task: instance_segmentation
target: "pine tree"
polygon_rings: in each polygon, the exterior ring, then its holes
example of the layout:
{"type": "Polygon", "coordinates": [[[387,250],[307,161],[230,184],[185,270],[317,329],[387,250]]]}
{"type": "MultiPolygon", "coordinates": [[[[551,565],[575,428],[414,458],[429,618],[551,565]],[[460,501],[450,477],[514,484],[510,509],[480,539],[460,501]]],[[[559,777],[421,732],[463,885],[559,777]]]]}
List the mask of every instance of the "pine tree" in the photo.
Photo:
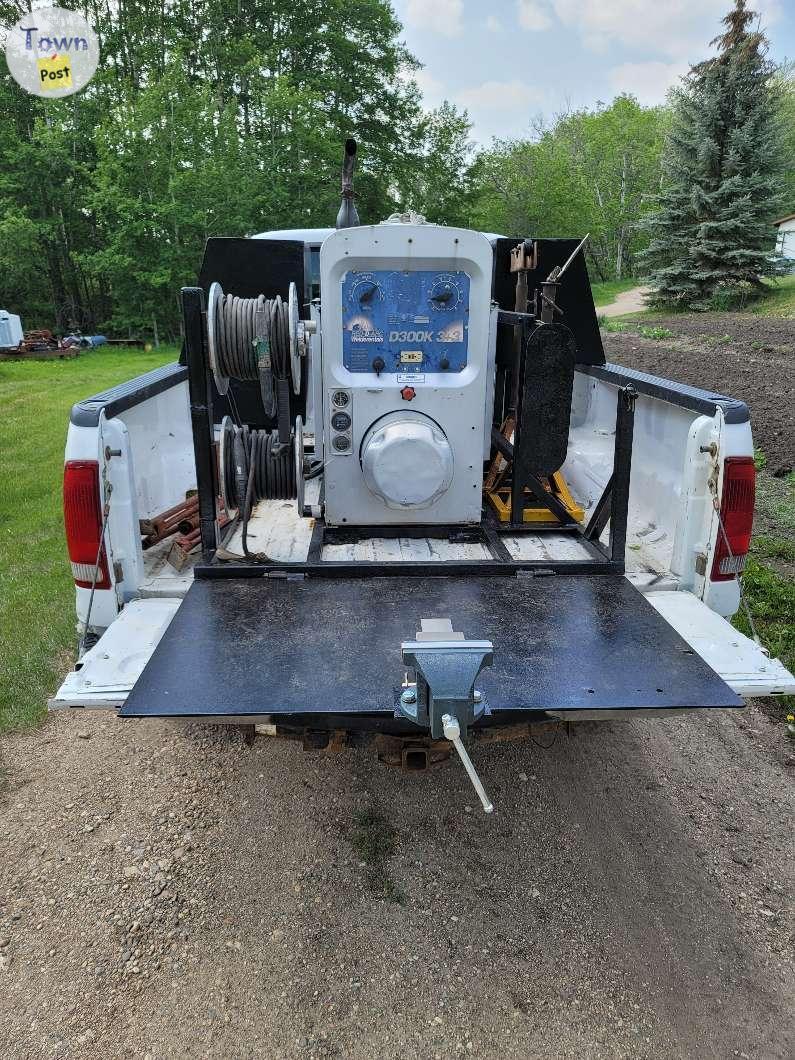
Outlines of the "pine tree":
{"type": "Polygon", "coordinates": [[[717,293],[752,292],[761,288],[762,277],[776,272],[772,261],[773,221],[781,207],[782,162],[778,110],[771,83],[774,67],[767,59],[767,38],[755,26],[757,16],[746,8],[746,0],[735,0],[735,6],[722,21],[727,30],[711,43],[717,46],[717,55],[691,68],[682,88],[675,91],[672,121],[662,157],[663,186],[656,210],[644,225],[652,238],[644,259],[651,268],[652,303],[669,307],[705,309],[717,293]]]}

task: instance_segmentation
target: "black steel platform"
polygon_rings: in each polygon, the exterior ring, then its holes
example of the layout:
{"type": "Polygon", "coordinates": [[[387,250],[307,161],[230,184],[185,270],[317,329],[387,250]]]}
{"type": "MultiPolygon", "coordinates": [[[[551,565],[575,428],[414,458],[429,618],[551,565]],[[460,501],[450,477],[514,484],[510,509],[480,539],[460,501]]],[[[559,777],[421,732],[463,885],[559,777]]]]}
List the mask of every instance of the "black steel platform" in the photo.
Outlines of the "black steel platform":
{"type": "MultiPolygon", "coordinates": [[[[494,665],[477,679],[492,713],[485,724],[516,722],[530,711],[613,708],[741,707],[743,703],[623,576],[417,577],[336,579],[251,578],[195,581],[120,713],[124,717],[258,715],[338,716],[342,726],[357,715],[370,717],[380,727],[394,716],[395,691],[402,681],[400,642],[413,639],[422,618],[447,618],[469,638],[494,641],[494,665]]],[[[410,723],[395,723],[402,732],[410,723]]]]}

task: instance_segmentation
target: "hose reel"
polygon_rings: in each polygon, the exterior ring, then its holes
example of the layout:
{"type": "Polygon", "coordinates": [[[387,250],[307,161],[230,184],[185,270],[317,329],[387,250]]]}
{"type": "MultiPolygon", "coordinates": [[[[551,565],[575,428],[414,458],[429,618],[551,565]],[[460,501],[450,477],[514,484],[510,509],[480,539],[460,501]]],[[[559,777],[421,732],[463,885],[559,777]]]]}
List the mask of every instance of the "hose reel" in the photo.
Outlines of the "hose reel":
{"type": "Polygon", "coordinates": [[[219,282],[214,282],[210,288],[207,307],[207,328],[209,361],[218,394],[227,395],[230,379],[258,382],[266,416],[278,420],[280,446],[290,444],[290,385],[295,396],[301,393],[302,358],[306,356],[307,346],[304,322],[300,320],[296,284],[290,283],[287,301],[278,296],[272,300],[260,295],[255,298],[241,298],[224,292],[219,282]]]}
{"type": "Polygon", "coordinates": [[[219,472],[222,499],[228,511],[238,510],[245,522],[254,504],[265,499],[293,499],[297,497],[296,463],[293,448],[279,446],[277,432],[236,426],[228,415],[222,420],[219,450],[219,472]]]}

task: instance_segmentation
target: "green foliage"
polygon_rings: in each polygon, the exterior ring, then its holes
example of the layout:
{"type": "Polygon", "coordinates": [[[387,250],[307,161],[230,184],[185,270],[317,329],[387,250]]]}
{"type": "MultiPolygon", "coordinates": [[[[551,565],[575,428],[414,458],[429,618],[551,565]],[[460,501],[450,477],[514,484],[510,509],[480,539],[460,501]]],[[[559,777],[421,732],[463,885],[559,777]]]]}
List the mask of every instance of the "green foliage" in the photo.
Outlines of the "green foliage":
{"type": "Polygon", "coordinates": [[[717,312],[744,311],[763,295],[761,286],[746,284],[737,284],[734,288],[723,287],[714,292],[709,298],[706,308],[717,312]]]}
{"type": "MultiPolygon", "coordinates": [[[[89,87],[67,99],[42,101],[26,94],[6,75],[0,81],[0,303],[22,313],[25,325],[103,327],[119,333],[178,335],[178,289],[196,278],[206,238],[219,235],[241,236],[273,228],[332,226],[338,209],[342,142],[352,134],[360,143],[356,204],[363,221],[377,221],[396,209],[414,209],[444,223],[462,220],[468,193],[469,122],[449,104],[425,115],[412,75],[418,64],[399,41],[401,27],[388,0],[330,0],[321,10],[310,0],[243,0],[233,6],[217,0],[168,0],[156,5],[63,2],[83,9],[100,36],[102,60],[89,87]]],[[[12,23],[28,5],[0,0],[3,22],[12,23]]]]}
{"type": "Polygon", "coordinates": [[[448,102],[444,102],[440,107],[426,115],[421,125],[422,159],[413,174],[409,174],[404,195],[405,204],[426,216],[430,222],[466,227],[470,227],[472,202],[474,194],[470,164],[472,146],[469,140],[470,124],[466,116],[461,114],[448,102]]]}
{"type": "Polygon", "coordinates": [[[71,405],[85,396],[126,380],[176,358],[178,350],[164,348],[147,354],[141,350],[103,347],[64,361],[16,362],[0,364],[0,389],[3,395],[3,414],[0,418],[0,659],[0,729],[28,726],[43,719],[46,700],[71,664],[76,640],[73,584],[64,538],[61,492],[64,444],[71,405]]]}
{"type": "Polygon", "coordinates": [[[549,127],[539,126],[534,139],[496,142],[490,151],[480,153],[473,166],[473,178],[479,189],[473,205],[476,227],[486,230],[534,237],[590,235],[588,262],[601,281],[633,274],[638,254],[648,241],[637,225],[646,210],[648,197],[659,186],[659,155],[667,117],[663,108],[643,108],[632,96],[620,95],[609,105],[563,114],[549,127]]]}
{"type": "Polygon", "coordinates": [[[752,547],[752,552],[757,556],[770,559],[781,560],[791,563],[795,562],[795,541],[787,538],[782,538],[766,535],[754,536],[752,547]]]}
{"type": "Polygon", "coordinates": [[[767,465],[767,457],[763,450],[755,447],[754,452],[754,463],[756,471],[761,471],[765,469],[767,465]]]}
{"type": "Polygon", "coordinates": [[[684,87],[674,93],[673,119],[663,152],[664,186],[655,211],[645,223],[652,239],[644,260],[653,268],[650,281],[655,290],[654,305],[705,310],[717,293],[759,288],[762,277],[776,271],[771,261],[772,222],[782,207],[781,182],[783,164],[776,94],[771,84],[773,68],[766,58],[767,42],[763,34],[751,28],[756,16],[746,9],[746,0],[738,0],[724,20],[726,31],[717,41],[719,55],[692,68],[684,87]]]}
{"type": "Polygon", "coordinates": [[[18,204],[11,202],[6,205],[0,217],[0,274],[6,278],[3,285],[3,306],[27,305],[30,318],[44,321],[49,310],[50,294],[46,273],[42,268],[42,260],[45,254],[44,234],[40,225],[18,204]]]}
{"type": "Polygon", "coordinates": [[[643,325],[638,327],[638,332],[642,337],[654,340],[662,340],[673,337],[674,333],[666,327],[658,325],[643,325]]]}
{"type": "MultiPolygon", "coordinates": [[[[775,478],[762,469],[767,462],[760,450],[755,452],[755,460],[758,469],[756,491],[756,526],[766,528],[752,538],[750,554],[743,580],[743,590],[761,641],[774,657],[778,657],[791,672],[795,672],[795,580],[792,576],[792,566],[795,562],[795,472],[783,478],[775,478]]],[[[742,608],[733,620],[735,626],[748,636],[751,631],[742,608]]],[[[795,697],[785,697],[777,702],[782,716],[790,709],[795,709],[795,697]]]]}
{"type": "Polygon", "coordinates": [[[750,307],[750,311],[758,315],[791,318],[795,317],[795,275],[792,275],[771,281],[765,283],[759,297],[750,307]]]}
{"type": "MultiPolygon", "coordinates": [[[[779,659],[791,672],[795,671],[795,583],[792,578],[783,576],[751,556],[742,579],[744,595],[751,611],[759,638],[772,656],[779,659]]],[[[751,629],[742,607],[733,619],[733,625],[747,636],[751,636],[751,629]]],[[[782,709],[795,703],[795,697],[785,697],[780,701],[782,709]]]]}
{"type": "MultiPolygon", "coordinates": [[[[338,207],[341,143],[350,134],[360,141],[357,204],[363,222],[380,220],[395,209],[417,210],[433,221],[522,236],[591,236],[587,254],[592,276],[620,283],[646,269],[642,256],[651,239],[669,246],[669,219],[680,218],[687,231],[670,241],[679,262],[669,280],[695,267],[697,301],[719,308],[751,308],[770,246],[769,190],[779,131],[795,159],[795,83],[791,65],[770,76],[762,37],[735,28],[725,37],[720,59],[696,68],[672,118],[668,108],[643,108],[629,95],[538,124],[529,138],[498,142],[473,157],[468,118],[447,103],[425,114],[413,74],[419,65],[400,42],[401,27],[388,0],[329,0],[321,10],[309,0],[164,0],[159,4],[108,4],[102,0],[61,0],[84,11],[101,38],[102,60],[88,88],[67,99],[43,101],[28,95],[0,70],[0,304],[23,314],[25,326],[105,328],[117,334],[178,336],[178,288],[195,280],[205,240],[212,235],[249,235],[265,229],[332,225],[338,207]],[[657,221],[644,228],[662,177],[660,150],[670,125],[666,187],[657,221]],[[716,257],[735,271],[714,284],[716,257]],[[690,240],[696,217],[703,238],[690,240]]],[[[0,0],[1,20],[8,25],[30,6],[20,0],[0,0]]],[[[795,209],[795,170],[791,160],[783,180],[785,211],[795,209]]],[[[693,290],[678,291],[675,301],[689,306],[693,290]]]]}
{"type": "Polygon", "coordinates": [[[763,280],[759,285],[739,285],[734,289],[722,289],[713,294],[708,303],[708,308],[713,311],[749,312],[759,315],[789,318],[795,316],[795,275],[785,275],[763,280]]]}
{"type": "Polygon", "coordinates": [[[791,472],[783,478],[778,478],[766,473],[758,474],[756,481],[756,510],[757,520],[762,519],[767,524],[775,528],[776,531],[795,539],[795,472],[791,472]]]}
{"type": "Polygon", "coordinates": [[[598,319],[599,327],[608,333],[622,333],[628,331],[632,325],[624,321],[606,317],[601,315],[598,319]]]}
{"type": "Polygon", "coordinates": [[[783,154],[785,161],[782,192],[783,214],[795,213],[795,63],[791,60],[780,67],[772,81],[772,93],[777,106],[783,154]]]}

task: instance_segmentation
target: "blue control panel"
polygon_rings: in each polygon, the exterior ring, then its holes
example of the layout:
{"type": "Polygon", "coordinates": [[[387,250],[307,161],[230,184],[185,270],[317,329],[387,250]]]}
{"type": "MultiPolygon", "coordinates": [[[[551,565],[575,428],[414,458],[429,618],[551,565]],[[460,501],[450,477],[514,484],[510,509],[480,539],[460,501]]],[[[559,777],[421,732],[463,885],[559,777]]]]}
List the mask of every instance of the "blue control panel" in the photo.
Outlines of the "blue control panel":
{"type": "Polygon", "coordinates": [[[372,271],[349,271],[342,282],[343,366],[352,372],[370,372],[406,375],[459,372],[467,365],[470,280],[466,272],[376,270],[372,271]]]}

